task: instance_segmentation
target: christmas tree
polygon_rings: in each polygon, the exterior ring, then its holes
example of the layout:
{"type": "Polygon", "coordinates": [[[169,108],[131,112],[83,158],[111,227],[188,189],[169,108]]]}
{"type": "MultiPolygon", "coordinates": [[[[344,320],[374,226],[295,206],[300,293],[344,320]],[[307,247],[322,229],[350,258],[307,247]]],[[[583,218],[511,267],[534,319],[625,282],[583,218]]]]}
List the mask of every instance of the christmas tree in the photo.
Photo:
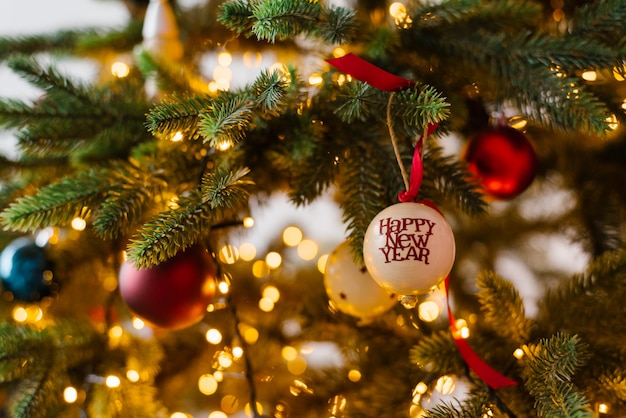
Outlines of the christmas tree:
{"type": "Polygon", "coordinates": [[[0,99],[0,123],[17,138],[17,156],[0,156],[0,276],[1,280],[0,367],[3,411],[10,417],[546,417],[617,417],[626,415],[626,347],[623,300],[626,296],[625,210],[626,4],[621,0],[573,1],[509,1],[463,0],[432,2],[355,1],[349,4],[295,0],[234,0],[188,4],[155,0],[123,1],[129,12],[126,26],[68,30],[0,39],[0,60],[43,93],[37,100],[0,99]],[[82,83],[59,69],[57,63],[67,58],[99,63],[95,80],[82,83]],[[285,206],[304,214],[296,223],[285,206]],[[270,234],[262,228],[268,223],[279,227],[270,234]],[[321,203],[325,210],[306,212],[321,203]]]}

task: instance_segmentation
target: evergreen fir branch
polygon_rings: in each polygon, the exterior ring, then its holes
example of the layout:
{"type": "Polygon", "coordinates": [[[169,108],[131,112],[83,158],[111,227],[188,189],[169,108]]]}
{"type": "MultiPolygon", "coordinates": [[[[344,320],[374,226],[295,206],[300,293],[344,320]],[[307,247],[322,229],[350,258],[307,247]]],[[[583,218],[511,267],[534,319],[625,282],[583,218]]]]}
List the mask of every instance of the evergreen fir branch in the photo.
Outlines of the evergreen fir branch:
{"type": "Polygon", "coordinates": [[[422,185],[424,194],[433,196],[437,192],[455,202],[456,206],[467,214],[473,217],[484,215],[487,210],[487,205],[479,189],[480,186],[474,182],[468,181],[468,173],[463,163],[453,156],[444,156],[443,151],[439,146],[433,145],[429,145],[423,157],[425,177],[422,185]]]}
{"type": "Polygon", "coordinates": [[[517,347],[529,341],[531,333],[532,322],[525,317],[523,301],[520,296],[516,288],[509,282],[490,271],[482,271],[477,278],[477,285],[481,289],[477,294],[482,309],[485,313],[485,319],[488,324],[502,336],[504,340],[509,341],[517,347]]]}
{"type": "Polygon", "coordinates": [[[52,345],[50,341],[47,337],[47,333],[27,327],[18,327],[9,323],[5,322],[0,324],[0,383],[5,383],[30,376],[41,366],[41,362],[45,362],[46,357],[40,354],[52,351],[52,345]]]}
{"type": "Polygon", "coordinates": [[[133,383],[123,380],[121,385],[113,391],[108,388],[104,385],[94,385],[90,392],[90,401],[86,408],[90,417],[109,418],[119,418],[123,417],[148,418],[167,416],[167,412],[162,403],[158,398],[158,393],[157,389],[154,385],[144,382],[139,382],[133,383]]]}
{"type": "Polygon", "coordinates": [[[160,192],[166,188],[167,183],[163,176],[162,170],[150,166],[144,167],[138,167],[132,164],[115,164],[106,175],[112,179],[112,185],[105,199],[94,214],[93,226],[96,234],[104,238],[115,238],[130,231],[133,226],[138,222],[147,206],[160,192]]]}
{"type": "Polygon", "coordinates": [[[218,16],[218,21],[223,24],[229,29],[239,34],[251,35],[251,31],[253,22],[253,3],[242,0],[233,0],[225,2],[220,5],[220,12],[218,16]]]}
{"type": "Polygon", "coordinates": [[[524,372],[525,387],[535,399],[535,405],[539,416],[593,417],[589,401],[580,390],[575,387],[571,381],[576,370],[586,363],[589,357],[588,346],[576,336],[570,336],[563,334],[556,334],[548,339],[543,339],[537,344],[522,347],[525,353],[524,372]]]}
{"type": "Polygon", "coordinates": [[[66,224],[76,217],[87,217],[91,211],[103,200],[111,185],[109,180],[100,169],[79,172],[69,177],[65,177],[56,183],[40,188],[35,195],[22,197],[18,199],[0,214],[0,220],[7,227],[17,231],[30,231],[39,228],[66,224]]]}
{"type": "Polygon", "coordinates": [[[243,178],[251,171],[247,168],[241,168],[234,171],[228,166],[219,166],[212,172],[208,173],[203,176],[201,188],[202,197],[205,202],[209,203],[211,209],[219,208],[230,209],[241,206],[247,201],[249,194],[247,187],[253,184],[253,182],[243,178]]]}
{"type": "Polygon", "coordinates": [[[147,116],[146,126],[151,133],[164,137],[170,138],[179,131],[186,137],[193,139],[198,138],[198,122],[202,114],[212,107],[212,98],[208,96],[199,96],[187,97],[180,99],[176,96],[172,96],[150,110],[147,116]]]}
{"type": "Polygon", "coordinates": [[[277,40],[282,40],[294,37],[303,32],[309,32],[313,30],[320,17],[321,11],[321,6],[320,2],[313,2],[306,0],[301,0],[283,1],[277,2],[273,0],[261,0],[253,4],[253,16],[256,20],[253,24],[251,30],[258,39],[262,40],[266,40],[273,43],[277,40]]]}
{"type": "Polygon", "coordinates": [[[339,171],[341,164],[341,156],[345,150],[343,146],[337,141],[316,141],[310,154],[300,160],[295,164],[287,169],[291,172],[290,185],[290,189],[288,193],[290,200],[297,206],[310,204],[326,190],[328,189],[335,180],[339,171]]]}
{"type": "Polygon", "coordinates": [[[62,399],[59,395],[67,384],[67,379],[51,363],[46,370],[42,370],[33,376],[19,381],[15,391],[9,401],[8,408],[12,416],[23,418],[45,418],[56,415],[65,405],[62,403],[62,399]]]}
{"type": "Polygon", "coordinates": [[[582,37],[587,35],[595,38],[603,39],[607,45],[614,45],[615,40],[626,36],[626,29],[623,24],[626,19],[626,4],[620,0],[602,0],[595,2],[581,5],[581,7],[575,9],[573,16],[570,19],[570,34],[582,37]]]}
{"type": "Polygon", "coordinates": [[[362,121],[368,118],[372,113],[372,109],[377,103],[379,107],[381,99],[378,90],[366,83],[356,80],[347,83],[342,86],[341,92],[338,96],[335,112],[343,122],[350,123],[357,121],[362,121]]]}
{"type": "Polygon", "coordinates": [[[469,396],[462,401],[452,402],[447,402],[437,405],[433,408],[427,411],[425,415],[426,418],[472,418],[492,416],[505,416],[494,414],[496,407],[490,399],[489,393],[483,390],[479,391],[475,390],[470,392],[469,396]]]}
{"type": "Polygon", "coordinates": [[[199,190],[193,190],[178,199],[178,207],[162,212],[145,224],[132,240],[127,249],[127,258],[138,268],[148,268],[166,260],[196,243],[203,232],[208,232],[209,228],[215,223],[216,215],[209,205],[205,203],[199,190]]]}
{"type": "Polygon", "coordinates": [[[287,105],[285,101],[288,93],[289,82],[282,71],[278,70],[270,71],[264,69],[254,82],[251,89],[256,97],[256,107],[258,112],[265,118],[276,116],[283,112],[287,105]]]}
{"type": "Polygon", "coordinates": [[[216,147],[221,143],[226,143],[235,144],[244,138],[248,130],[251,126],[254,114],[253,111],[254,107],[250,100],[242,94],[235,94],[224,92],[213,102],[211,107],[207,111],[200,114],[200,120],[198,124],[199,132],[204,138],[204,143],[208,142],[212,147],[216,147]]]}
{"type": "Polygon", "coordinates": [[[429,125],[441,122],[447,118],[450,114],[449,105],[445,100],[441,93],[431,86],[417,84],[410,88],[401,90],[395,96],[392,110],[395,120],[400,120],[405,130],[408,134],[413,136],[422,134],[425,128],[429,125]]]}
{"type": "Polygon", "coordinates": [[[146,79],[155,78],[157,87],[160,92],[174,92],[188,94],[194,93],[190,82],[189,78],[182,69],[181,65],[174,65],[158,56],[151,55],[147,50],[143,50],[135,54],[135,63],[146,79]]]}
{"type": "Polygon", "coordinates": [[[4,60],[14,54],[18,54],[31,55],[41,51],[45,51],[65,49],[69,49],[75,44],[79,34],[77,31],[61,31],[51,34],[32,35],[13,37],[0,37],[0,60],[4,60]]]}
{"type": "Polygon", "coordinates": [[[116,108],[109,108],[107,113],[102,106],[101,98],[93,95],[94,90],[74,83],[68,78],[57,72],[52,66],[44,67],[38,64],[36,60],[30,57],[20,56],[14,56],[9,59],[7,64],[14,71],[20,75],[32,84],[45,90],[47,99],[61,107],[58,112],[63,112],[74,117],[81,115],[95,114],[100,115],[112,112],[116,113],[116,108]]]}
{"type": "Polygon", "coordinates": [[[429,335],[422,337],[418,343],[410,349],[409,358],[411,363],[426,371],[435,373],[437,375],[443,375],[453,373],[457,373],[461,370],[465,370],[466,366],[461,356],[449,330],[440,330],[429,335]]]}
{"type": "Polygon", "coordinates": [[[479,28],[487,27],[493,30],[502,28],[507,29],[535,26],[542,17],[542,9],[535,1],[503,0],[496,2],[485,2],[477,0],[463,0],[459,1],[436,4],[423,3],[425,4],[411,13],[411,19],[423,27],[439,27],[448,31],[452,25],[458,26],[463,25],[469,27],[479,28]]]}
{"type": "Polygon", "coordinates": [[[354,11],[341,7],[331,6],[322,8],[320,17],[320,21],[315,27],[319,33],[321,38],[327,43],[332,45],[349,43],[355,39],[357,30],[356,25],[356,19],[354,11]]]}
{"type": "Polygon", "coordinates": [[[343,200],[339,203],[343,213],[342,221],[345,225],[355,258],[360,264],[362,260],[362,248],[365,232],[371,221],[376,215],[388,205],[387,197],[383,188],[384,181],[382,178],[381,167],[376,165],[384,156],[379,155],[377,159],[373,157],[376,151],[366,144],[360,144],[350,149],[350,158],[345,159],[342,168],[342,175],[339,181],[339,189],[343,200]]]}

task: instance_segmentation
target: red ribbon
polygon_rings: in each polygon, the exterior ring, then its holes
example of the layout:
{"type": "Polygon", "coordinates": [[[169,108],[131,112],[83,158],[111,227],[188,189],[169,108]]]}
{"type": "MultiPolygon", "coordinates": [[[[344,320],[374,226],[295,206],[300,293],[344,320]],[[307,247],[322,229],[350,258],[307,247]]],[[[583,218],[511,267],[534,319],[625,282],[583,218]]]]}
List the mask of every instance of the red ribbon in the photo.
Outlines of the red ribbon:
{"type": "Polygon", "coordinates": [[[339,70],[349,75],[358,80],[366,83],[380,90],[387,91],[396,91],[415,85],[413,81],[390,73],[351,53],[349,53],[341,57],[327,60],[327,62],[339,70]]]}
{"type": "MultiPolygon", "coordinates": [[[[339,58],[327,60],[327,62],[339,70],[380,90],[387,91],[396,91],[413,86],[415,82],[390,73],[372,64],[353,54],[349,53],[339,58]]],[[[494,390],[507,386],[517,385],[517,383],[493,369],[480,358],[472,349],[466,340],[460,336],[449,302],[449,276],[445,280],[448,315],[453,338],[461,355],[470,368],[489,386],[494,390]]],[[[426,130],[418,142],[415,148],[409,182],[409,189],[400,193],[397,198],[402,202],[412,202],[417,198],[423,177],[423,167],[420,152],[422,140],[434,132],[438,125],[437,123],[428,125],[426,130]]],[[[437,209],[434,205],[428,205],[437,209]]]]}
{"type": "Polygon", "coordinates": [[[445,280],[446,298],[449,321],[453,338],[461,355],[465,361],[470,367],[487,385],[496,390],[502,387],[517,385],[517,382],[499,373],[482,360],[470,346],[466,339],[462,337],[456,325],[456,321],[452,312],[449,301],[449,275],[445,280]]]}

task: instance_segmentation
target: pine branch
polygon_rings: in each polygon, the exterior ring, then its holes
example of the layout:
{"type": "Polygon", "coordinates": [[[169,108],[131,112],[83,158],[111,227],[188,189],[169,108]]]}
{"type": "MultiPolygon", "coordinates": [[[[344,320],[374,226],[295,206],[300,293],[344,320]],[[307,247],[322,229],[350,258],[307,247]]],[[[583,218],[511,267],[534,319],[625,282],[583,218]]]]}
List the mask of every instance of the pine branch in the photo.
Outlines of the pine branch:
{"type": "Polygon", "coordinates": [[[319,2],[311,2],[307,0],[284,1],[278,2],[269,0],[262,0],[253,4],[253,16],[256,20],[253,24],[251,29],[258,39],[265,40],[274,43],[277,39],[280,40],[291,38],[303,32],[307,32],[313,30],[315,24],[318,20],[321,12],[321,6],[319,2]]]}
{"type": "Polygon", "coordinates": [[[394,119],[402,124],[396,123],[393,126],[402,126],[409,136],[421,135],[427,126],[433,124],[438,123],[444,120],[450,115],[449,106],[442,94],[433,87],[426,85],[416,84],[412,88],[404,89],[396,94],[392,109],[394,119]]]}
{"type": "Polygon", "coordinates": [[[368,84],[354,80],[343,85],[341,91],[338,96],[335,112],[344,123],[351,123],[368,119],[372,113],[372,109],[376,106],[380,106],[382,102],[379,91],[368,84]]]}
{"type": "MultiPolygon", "coordinates": [[[[382,168],[377,166],[374,155],[377,151],[367,144],[359,144],[350,150],[350,158],[345,160],[342,169],[342,176],[339,182],[339,189],[343,200],[339,203],[343,213],[343,222],[346,226],[354,255],[356,260],[362,261],[362,248],[365,232],[371,221],[376,215],[388,205],[387,197],[385,193],[382,168]]],[[[379,155],[378,160],[384,157],[379,155]]]]}
{"type": "Polygon", "coordinates": [[[282,71],[278,70],[270,71],[264,69],[254,82],[251,89],[256,97],[256,108],[258,113],[264,118],[276,117],[285,111],[287,104],[285,100],[288,94],[289,82],[282,71]]]}
{"type": "Polygon", "coordinates": [[[160,92],[175,92],[179,94],[192,94],[194,91],[190,79],[180,64],[174,65],[158,56],[152,55],[147,50],[142,50],[135,55],[135,61],[138,68],[146,79],[155,78],[157,87],[160,92]]]}
{"type": "Polygon", "coordinates": [[[512,345],[519,346],[529,341],[531,333],[532,322],[525,317],[523,302],[516,288],[509,282],[501,278],[493,272],[483,271],[477,276],[477,286],[481,289],[477,294],[482,309],[485,313],[485,321],[495,330],[497,330],[504,340],[510,341],[512,345]]]}
{"type": "Polygon", "coordinates": [[[576,336],[571,337],[564,334],[557,334],[547,339],[543,339],[537,344],[522,347],[525,353],[524,362],[524,374],[525,386],[529,392],[535,399],[535,405],[539,416],[593,417],[588,400],[581,391],[574,386],[571,381],[576,370],[586,363],[589,357],[586,344],[576,336]]]}
{"type": "Polygon", "coordinates": [[[463,163],[453,156],[443,156],[443,151],[439,146],[429,145],[426,151],[423,159],[424,163],[424,180],[422,186],[422,193],[425,195],[435,196],[437,192],[456,203],[454,204],[465,213],[472,217],[480,216],[485,214],[487,210],[487,203],[485,202],[477,184],[468,180],[468,173],[463,163]]]}
{"type": "Polygon", "coordinates": [[[203,231],[207,232],[214,223],[214,215],[210,208],[210,205],[206,204],[198,190],[193,190],[184,196],[179,197],[177,203],[178,207],[162,212],[144,225],[136,236],[131,241],[127,249],[127,258],[139,269],[154,266],[170,258],[194,244],[198,241],[203,231]]]}
{"type": "Polygon", "coordinates": [[[488,28],[492,30],[508,30],[529,27],[535,27],[542,17],[542,9],[535,1],[503,0],[487,3],[477,0],[464,0],[437,4],[423,3],[422,7],[417,8],[411,12],[411,21],[419,22],[419,26],[427,28],[437,28],[450,31],[453,26],[457,27],[460,25],[477,28],[488,28]]]}
{"type": "Polygon", "coordinates": [[[0,382],[5,383],[28,377],[32,375],[39,367],[39,363],[46,357],[39,354],[51,351],[52,347],[51,341],[45,338],[46,335],[27,327],[17,327],[12,324],[6,323],[0,323],[0,382]]]}
{"type": "Polygon", "coordinates": [[[200,115],[200,120],[198,125],[200,134],[204,137],[204,142],[208,142],[212,147],[216,147],[221,143],[227,143],[234,144],[243,139],[250,128],[253,120],[253,104],[246,95],[223,92],[213,101],[212,106],[200,115]]]}
{"type": "Polygon", "coordinates": [[[319,33],[324,42],[331,44],[342,44],[355,40],[357,29],[355,22],[355,13],[351,10],[341,7],[331,6],[321,8],[320,22],[315,27],[319,33]]]}
{"type": "Polygon", "coordinates": [[[351,41],[355,33],[356,21],[354,12],[348,9],[337,7],[326,7],[320,2],[311,2],[307,0],[293,0],[277,2],[270,0],[264,0],[246,3],[242,1],[236,0],[222,4],[219,21],[236,33],[248,36],[254,35],[260,40],[266,40],[272,43],[295,37],[302,33],[308,36],[316,36],[329,43],[345,43],[351,41]]]}
{"type": "Polygon", "coordinates": [[[242,0],[234,0],[225,2],[220,5],[220,12],[218,16],[218,21],[223,24],[229,29],[234,32],[248,36],[252,35],[251,31],[253,23],[253,3],[242,0]]]}
{"type": "Polygon", "coordinates": [[[46,97],[53,102],[64,105],[59,111],[76,118],[81,115],[101,115],[116,111],[110,108],[108,113],[101,106],[100,98],[92,96],[93,91],[81,85],[76,84],[68,78],[57,72],[57,70],[50,66],[46,67],[40,66],[32,57],[18,56],[13,56],[7,63],[11,69],[35,86],[42,88],[46,91],[46,97]],[[70,101],[67,104],[63,101],[70,101]]]}
{"type": "Polygon", "coordinates": [[[25,35],[14,37],[0,37],[0,60],[4,60],[14,54],[33,55],[39,52],[51,52],[70,53],[74,51],[91,55],[101,53],[103,49],[114,49],[119,51],[128,50],[141,41],[141,35],[142,23],[133,19],[124,27],[120,29],[104,30],[89,28],[77,30],[62,30],[52,33],[32,35],[25,35]]]}
{"type": "Polygon", "coordinates": [[[587,36],[601,39],[608,45],[615,45],[615,40],[623,38],[626,34],[626,29],[623,24],[626,19],[626,4],[620,0],[601,0],[593,3],[585,4],[576,9],[573,15],[570,19],[571,24],[570,34],[575,35],[581,38],[587,36]]]}
{"type": "Polygon", "coordinates": [[[209,203],[211,209],[221,208],[222,209],[231,209],[242,206],[247,200],[249,196],[249,192],[246,188],[254,183],[253,182],[243,178],[251,171],[247,168],[241,168],[235,171],[231,170],[229,166],[221,166],[216,168],[213,172],[205,174],[202,180],[201,191],[203,200],[209,203]]]}
{"type": "Polygon", "coordinates": [[[184,250],[197,242],[202,235],[208,233],[211,226],[223,219],[224,214],[247,203],[248,192],[246,188],[252,183],[242,178],[248,173],[248,169],[240,169],[234,172],[226,167],[218,167],[214,172],[203,176],[203,182],[199,190],[193,190],[184,196],[180,196],[177,202],[178,207],[162,212],[143,226],[138,235],[133,239],[128,247],[128,259],[134,263],[137,268],[145,268],[155,265],[172,257],[180,251],[184,250]]]}
{"type": "Polygon", "coordinates": [[[433,409],[426,411],[425,418],[471,418],[491,416],[502,416],[495,414],[495,407],[492,402],[488,393],[484,391],[472,391],[469,395],[462,403],[459,401],[453,403],[449,402],[437,405],[433,409]]]}
{"type": "Polygon", "coordinates": [[[0,214],[0,219],[5,226],[14,230],[24,232],[49,226],[63,225],[68,223],[77,216],[86,218],[93,209],[103,201],[111,186],[109,178],[100,170],[91,170],[84,172],[79,172],[74,175],[64,178],[57,182],[41,188],[32,196],[26,196],[19,198],[0,214]]]}
{"type": "Polygon", "coordinates": [[[418,344],[412,347],[409,354],[410,362],[424,370],[435,373],[436,375],[457,374],[462,370],[466,369],[465,363],[461,356],[449,330],[440,330],[429,335],[422,336],[418,344]]]}
{"type": "Polygon", "coordinates": [[[107,172],[106,176],[111,178],[111,186],[105,199],[94,214],[95,219],[93,225],[96,234],[104,238],[114,238],[126,233],[138,222],[148,205],[157,195],[167,187],[167,183],[163,175],[163,170],[156,168],[150,164],[145,164],[142,168],[136,165],[132,164],[116,164],[107,172]]]}
{"type": "Polygon", "coordinates": [[[178,132],[191,139],[195,139],[199,136],[198,129],[198,122],[202,114],[208,111],[212,105],[213,99],[208,96],[200,96],[186,97],[181,99],[176,96],[171,96],[149,111],[147,117],[146,126],[151,133],[164,137],[170,138],[178,132]]]}
{"type": "Polygon", "coordinates": [[[23,418],[45,418],[53,416],[57,413],[65,406],[62,402],[62,398],[59,395],[68,381],[59,370],[50,363],[46,370],[42,370],[35,375],[19,381],[15,393],[10,400],[8,406],[11,416],[23,418]]]}

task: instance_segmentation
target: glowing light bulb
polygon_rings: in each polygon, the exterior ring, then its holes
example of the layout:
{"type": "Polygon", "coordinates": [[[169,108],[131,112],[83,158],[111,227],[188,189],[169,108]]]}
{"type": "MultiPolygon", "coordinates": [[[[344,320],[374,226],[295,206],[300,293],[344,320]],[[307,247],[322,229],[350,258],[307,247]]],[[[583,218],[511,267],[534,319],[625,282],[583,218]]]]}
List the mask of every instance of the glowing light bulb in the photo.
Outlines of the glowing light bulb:
{"type": "Polygon", "coordinates": [[[240,359],[243,355],[243,348],[241,347],[233,347],[232,352],[234,358],[236,359],[240,359]]]}
{"type": "Polygon", "coordinates": [[[283,232],[282,237],[284,244],[291,247],[298,245],[302,241],[303,235],[302,231],[298,227],[294,226],[290,226],[285,228],[283,232]]]}
{"type": "Polygon", "coordinates": [[[217,61],[219,65],[226,67],[230,65],[232,62],[232,55],[228,52],[220,52],[217,57],[217,61]]]}
{"type": "Polygon", "coordinates": [[[213,328],[208,330],[205,335],[207,341],[212,344],[219,344],[222,340],[222,335],[220,331],[216,329],[213,328]]]}
{"type": "Polygon", "coordinates": [[[239,253],[237,248],[231,245],[224,245],[219,251],[218,256],[220,261],[225,264],[233,264],[237,261],[239,257],[239,253]]]}
{"type": "Polygon", "coordinates": [[[28,314],[25,308],[20,306],[18,306],[13,309],[12,315],[13,319],[17,322],[25,322],[28,318],[28,314]]]}
{"type": "Polygon", "coordinates": [[[320,85],[323,83],[323,79],[322,75],[318,73],[315,73],[310,75],[308,81],[310,85],[315,86],[320,85]]]}
{"type": "Polygon", "coordinates": [[[439,392],[444,395],[449,395],[454,391],[455,387],[455,381],[450,375],[445,375],[440,377],[437,381],[435,385],[435,389],[439,392]]]}
{"type": "Polygon", "coordinates": [[[609,408],[607,404],[603,403],[600,403],[598,406],[598,412],[603,414],[607,414],[609,412],[609,408]]]}
{"type": "Polygon", "coordinates": [[[274,303],[271,299],[265,297],[260,299],[258,305],[260,310],[264,312],[271,312],[274,308],[275,304],[274,303]]]}
{"type": "Polygon", "coordinates": [[[357,382],[361,380],[362,376],[361,372],[360,371],[355,369],[351,369],[348,373],[348,379],[352,382],[357,382]]]}
{"type": "Polygon", "coordinates": [[[245,242],[247,243],[242,243],[239,247],[239,255],[242,261],[249,261],[253,260],[256,256],[256,251],[257,253],[256,247],[251,243],[249,243],[245,242]]]}
{"type": "Polygon", "coordinates": [[[213,375],[209,374],[203,374],[198,380],[198,387],[200,392],[205,395],[212,395],[217,391],[218,387],[218,382],[213,375]]]}
{"type": "Polygon", "coordinates": [[[252,228],[254,225],[254,219],[251,217],[245,217],[243,220],[243,226],[246,228],[252,228]]]}
{"type": "Polygon", "coordinates": [[[127,371],[126,376],[126,377],[129,381],[134,383],[139,381],[140,379],[140,373],[135,370],[131,369],[127,371]]]}
{"type": "Polygon", "coordinates": [[[63,393],[63,397],[66,403],[75,403],[78,398],[78,394],[77,390],[73,387],[69,386],[64,389],[63,393]]]}
{"type": "Polygon", "coordinates": [[[183,140],[184,136],[182,132],[178,131],[174,133],[170,139],[173,142],[179,142],[183,140]]]}
{"type": "Polygon", "coordinates": [[[83,231],[86,227],[86,220],[80,217],[75,217],[71,222],[71,226],[74,230],[79,231],[83,231]]]}
{"type": "Polygon", "coordinates": [[[130,68],[128,64],[119,61],[114,63],[111,66],[111,71],[112,75],[118,78],[123,78],[128,76],[130,72],[130,68]]]}
{"type": "Polygon", "coordinates": [[[258,260],[253,263],[252,269],[252,273],[256,278],[260,279],[265,277],[269,274],[270,270],[269,266],[268,265],[265,261],[261,260],[258,260]]]}
{"type": "Polygon", "coordinates": [[[597,75],[596,71],[592,71],[594,70],[590,71],[584,71],[581,76],[582,76],[583,79],[587,81],[596,81],[597,79],[597,75]]]}
{"type": "Polygon", "coordinates": [[[262,294],[264,298],[268,298],[269,299],[273,302],[277,302],[280,298],[280,291],[274,286],[269,285],[265,287],[262,294]]]}
{"type": "Polygon", "coordinates": [[[298,245],[297,250],[298,255],[304,260],[308,261],[313,260],[316,256],[318,252],[318,246],[315,242],[311,240],[306,239],[301,241],[298,245]]]}
{"type": "Polygon", "coordinates": [[[282,358],[288,361],[291,361],[298,357],[298,353],[297,349],[292,346],[284,346],[281,351],[282,358]]]}
{"type": "Polygon", "coordinates": [[[282,257],[279,253],[275,252],[270,252],[266,255],[265,260],[265,262],[270,269],[275,269],[279,267],[282,263],[282,257]]]}
{"type": "Polygon", "coordinates": [[[120,386],[121,382],[120,378],[114,375],[110,375],[106,377],[105,381],[105,385],[110,388],[116,388],[120,386]]]}
{"type": "Polygon", "coordinates": [[[514,352],[513,355],[515,358],[520,359],[524,357],[524,352],[521,348],[517,348],[514,352]]]}
{"type": "Polygon", "coordinates": [[[419,318],[426,322],[432,322],[437,318],[440,313],[440,309],[437,303],[431,300],[427,300],[419,305],[418,312],[419,318]]]}
{"type": "Polygon", "coordinates": [[[134,329],[140,330],[144,328],[145,326],[145,322],[139,318],[138,317],[134,317],[132,321],[132,325],[134,329]]]}
{"type": "Polygon", "coordinates": [[[123,333],[123,330],[121,326],[117,325],[115,325],[109,329],[108,334],[110,338],[118,339],[122,337],[123,333]]]}

